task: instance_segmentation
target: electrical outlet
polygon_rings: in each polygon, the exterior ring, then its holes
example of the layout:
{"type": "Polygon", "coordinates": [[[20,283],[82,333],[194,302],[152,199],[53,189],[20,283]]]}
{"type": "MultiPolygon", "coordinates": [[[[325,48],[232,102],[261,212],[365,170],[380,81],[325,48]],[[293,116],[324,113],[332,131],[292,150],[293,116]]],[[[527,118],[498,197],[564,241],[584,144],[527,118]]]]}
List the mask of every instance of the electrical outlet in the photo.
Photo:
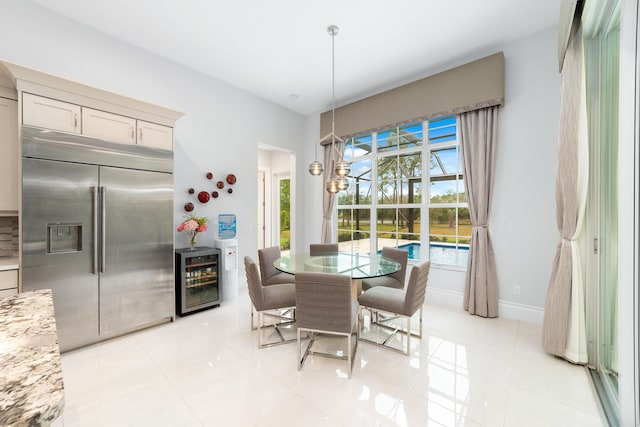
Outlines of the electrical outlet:
{"type": "Polygon", "coordinates": [[[515,285],[514,287],[513,285],[513,294],[516,295],[520,295],[521,293],[521,289],[519,285],[515,285]]]}

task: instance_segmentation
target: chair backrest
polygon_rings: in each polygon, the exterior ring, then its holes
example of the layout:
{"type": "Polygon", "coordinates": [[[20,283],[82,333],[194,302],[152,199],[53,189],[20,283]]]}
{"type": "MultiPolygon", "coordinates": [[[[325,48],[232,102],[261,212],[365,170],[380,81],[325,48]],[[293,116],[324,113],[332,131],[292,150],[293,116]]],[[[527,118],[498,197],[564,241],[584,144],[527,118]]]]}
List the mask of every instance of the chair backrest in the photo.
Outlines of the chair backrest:
{"type": "Polygon", "coordinates": [[[337,254],[339,251],[339,247],[337,243],[330,243],[328,244],[310,244],[310,255],[312,256],[325,255],[329,254],[330,255],[337,254]]]}
{"type": "Polygon", "coordinates": [[[260,269],[260,274],[264,282],[269,278],[279,273],[279,271],[274,267],[273,262],[279,258],[280,258],[280,248],[277,246],[273,246],[267,248],[259,249],[258,254],[260,269]]]}
{"type": "Polygon", "coordinates": [[[430,267],[430,261],[426,261],[417,265],[413,266],[405,292],[405,301],[404,303],[405,315],[412,315],[423,305],[425,298],[427,283],[430,267]]]}
{"type": "Polygon", "coordinates": [[[295,274],[296,302],[296,323],[299,328],[304,328],[346,333],[351,333],[356,323],[358,305],[351,293],[351,280],[349,276],[330,273],[308,272],[301,272],[295,274]]]}
{"type": "Polygon", "coordinates": [[[260,311],[264,300],[264,296],[257,264],[248,256],[244,256],[244,260],[245,270],[248,288],[249,295],[252,303],[257,310],[260,311]]]}
{"type": "Polygon", "coordinates": [[[390,247],[383,247],[381,255],[388,258],[392,259],[400,264],[401,267],[400,270],[390,275],[392,277],[398,280],[404,288],[408,259],[408,251],[403,250],[390,247]]]}

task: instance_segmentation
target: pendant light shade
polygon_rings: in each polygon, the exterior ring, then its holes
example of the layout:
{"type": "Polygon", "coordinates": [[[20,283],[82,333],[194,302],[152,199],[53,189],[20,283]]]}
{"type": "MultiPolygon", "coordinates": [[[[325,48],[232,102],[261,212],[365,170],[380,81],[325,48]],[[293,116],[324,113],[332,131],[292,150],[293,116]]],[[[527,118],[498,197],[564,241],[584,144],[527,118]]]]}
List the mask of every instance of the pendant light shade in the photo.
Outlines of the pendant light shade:
{"type": "Polygon", "coordinates": [[[339,160],[341,161],[336,162],[335,169],[335,174],[340,177],[345,177],[349,174],[350,170],[350,164],[343,160],[339,160]]]}
{"type": "Polygon", "coordinates": [[[348,189],[349,187],[349,181],[347,177],[345,176],[341,176],[343,177],[338,177],[336,181],[337,181],[337,186],[340,192],[348,189]]]}
{"type": "Polygon", "coordinates": [[[340,191],[338,181],[334,179],[327,182],[326,186],[326,190],[330,193],[334,194],[340,191]]]}
{"type": "Polygon", "coordinates": [[[318,176],[322,174],[324,170],[323,165],[322,163],[316,160],[314,160],[309,166],[309,173],[314,176],[318,176]]]}

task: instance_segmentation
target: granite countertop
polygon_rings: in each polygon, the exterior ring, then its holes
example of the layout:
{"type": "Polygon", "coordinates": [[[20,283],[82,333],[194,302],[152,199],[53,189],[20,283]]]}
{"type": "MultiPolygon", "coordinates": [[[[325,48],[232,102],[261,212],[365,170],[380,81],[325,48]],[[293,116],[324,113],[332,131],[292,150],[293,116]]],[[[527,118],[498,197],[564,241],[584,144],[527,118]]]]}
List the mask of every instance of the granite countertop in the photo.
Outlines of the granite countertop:
{"type": "Polygon", "coordinates": [[[19,262],[18,257],[0,257],[0,271],[7,270],[18,269],[19,267],[19,262]]]}
{"type": "Polygon", "coordinates": [[[64,406],[64,390],[58,342],[51,290],[46,289],[0,298],[0,426],[48,426],[61,414],[64,406]]]}

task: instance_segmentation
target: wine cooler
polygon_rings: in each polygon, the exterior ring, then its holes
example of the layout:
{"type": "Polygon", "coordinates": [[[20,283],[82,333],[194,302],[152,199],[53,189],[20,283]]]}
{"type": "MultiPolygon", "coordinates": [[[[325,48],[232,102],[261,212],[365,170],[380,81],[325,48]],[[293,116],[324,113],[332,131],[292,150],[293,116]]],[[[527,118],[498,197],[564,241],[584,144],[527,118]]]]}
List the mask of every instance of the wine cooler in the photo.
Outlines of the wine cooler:
{"type": "Polygon", "coordinates": [[[175,250],[175,259],[176,313],[181,316],[218,306],[222,300],[222,288],[220,272],[220,249],[208,247],[197,247],[193,249],[187,248],[175,250]]]}

